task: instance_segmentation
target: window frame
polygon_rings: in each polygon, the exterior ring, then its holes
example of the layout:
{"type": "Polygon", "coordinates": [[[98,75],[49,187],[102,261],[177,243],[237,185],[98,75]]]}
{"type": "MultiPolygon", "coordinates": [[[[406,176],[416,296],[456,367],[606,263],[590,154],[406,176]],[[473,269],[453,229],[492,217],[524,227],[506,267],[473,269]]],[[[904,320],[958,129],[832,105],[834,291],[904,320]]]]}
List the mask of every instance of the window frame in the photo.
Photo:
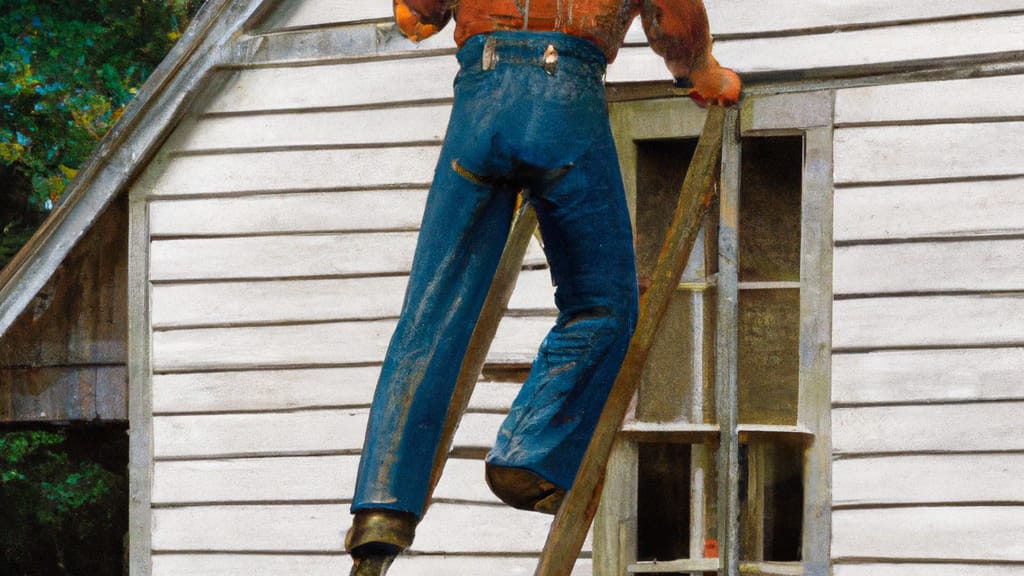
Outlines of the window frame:
{"type": "MultiPolygon", "coordinates": [[[[714,365],[706,368],[713,372],[718,424],[627,422],[614,444],[600,507],[596,515],[593,539],[595,576],[625,575],[629,569],[650,573],[718,571],[722,575],[736,576],[740,573],[738,519],[738,454],[741,437],[795,438],[804,448],[802,559],[799,563],[744,562],[744,573],[824,576],[830,573],[831,493],[830,391],[832,282],[832,135],[834,91],[827,90],[753,95],[743,100],[737,121],[725,127],[719,197],[717,299],[715,314],[714,365]],[[800,356],[798,413],[796,426],[760,426],[736,424],[737,331],[738,299],[737,240],[741,138],[751,136],[794,136],[803,136],[800,281],[800,356]],[[690,559],[636,565],[638,443],[661,438],[698,446],[710,456],[709,446],[719,446],[715,475],[726,480],[718,485],[718,517],[734,519],[717,526],[720,559],[703,559],[703,534],[690,534],[690,559]]],[[[611,102],[609,110],[631,215],[636,213],[638,145],[639,141],[697,137],[707,114],[682,97],[611,102]]],[[[703,287],[681,285],[681,290],[699,290],[703,287]]],[[[705,472],[695,468],[690,475],[705,472]]]]}

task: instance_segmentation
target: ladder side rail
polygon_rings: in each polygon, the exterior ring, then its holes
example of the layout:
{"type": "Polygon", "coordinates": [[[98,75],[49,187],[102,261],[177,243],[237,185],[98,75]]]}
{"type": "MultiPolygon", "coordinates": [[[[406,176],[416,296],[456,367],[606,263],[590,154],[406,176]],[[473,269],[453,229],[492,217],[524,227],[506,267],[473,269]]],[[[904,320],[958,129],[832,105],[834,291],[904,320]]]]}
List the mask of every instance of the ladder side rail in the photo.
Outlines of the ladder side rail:
{"type": "Polygon", "coordinates": [[[642,298],[639,319],[624,360],[572,488],[566,496],[553,522],[534,576],[565,576],[571,573],[595,514],[604,478],[605,468],[612,445],[631,402],[660,321],[679,282],[702,223],[714,198],[720,166],[725,118],[732,117],[731,125],[736,126],[737,110],[711,107],[680,193],[680,199],[653,273],[652,283],[642,298]]]}

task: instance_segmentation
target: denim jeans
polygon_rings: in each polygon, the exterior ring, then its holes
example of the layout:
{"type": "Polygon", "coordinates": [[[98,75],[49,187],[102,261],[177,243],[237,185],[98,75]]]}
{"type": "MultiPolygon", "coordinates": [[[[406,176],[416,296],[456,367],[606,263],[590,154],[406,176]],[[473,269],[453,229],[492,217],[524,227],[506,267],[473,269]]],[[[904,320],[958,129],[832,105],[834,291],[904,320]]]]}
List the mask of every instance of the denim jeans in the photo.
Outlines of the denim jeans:
{"type": "Polygon", "coordinates": [[[507,237],[518,191],[524,190],[537,215],[560,312],[487,458],[489,464],[526,468],[561,487],[570,488],[626,350],[637,316],[637,284],[631,226],[609,124],[603,84],[604,56],[591,42],[557,33],[499,32],[471,37],[457,53],[461,68],[455,82],[455,99],[446,137],[427,201],[402,313],[388,350],[373,401],[352,510],[380,508],[422,515],[433,463],[460,366],[507,237]],[[557,49],[557,61],[545,65],[543,56],[549,44],[557,49]]]}

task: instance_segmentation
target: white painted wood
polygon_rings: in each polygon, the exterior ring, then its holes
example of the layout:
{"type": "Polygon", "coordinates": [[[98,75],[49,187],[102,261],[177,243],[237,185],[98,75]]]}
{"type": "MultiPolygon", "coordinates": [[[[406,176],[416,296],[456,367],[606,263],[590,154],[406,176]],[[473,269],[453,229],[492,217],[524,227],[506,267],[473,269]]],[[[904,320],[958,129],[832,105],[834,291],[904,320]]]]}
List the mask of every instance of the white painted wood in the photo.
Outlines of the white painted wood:
{"type": "Polygon", "coordinates": [[[974,181],[873,187],[840,188],[835,191],[834,233],[836,242],[851,242],[863,240],[891,240],[963,236],[976,237],[1019,234],[1024,230],[1024,179],[1014,178],[1002,180],[978,180],[974,181]]]}
{"type": "Polygon", "coordinates": [[[453,98],[452,82],[458,70],[456,59],[450,54],[381,61],[361,61],[310,66],[258,68],[235,72],[203,112],[210,113],[296,110],[365,105],[381,106],[390,103],[445,99],[453,98]]]}
{"type": "MultiPolygon", "coordinates": [[[[408,276],[240,282],[226,282],[190,284],[161,284],[153,287],[151,304],[153,325],[158,329],[188,326],[248,323],[264,323],[397,317],[401,309],[408,276]]],[[[521,273],[509,305],[510,310],[541,310],[554,314],[553,291],[547,270],[526,270],[521,273]]]]}
{"type": "MultiPolygon", "coordinates": [[[[200,459],[213,457],[275,455],[303,455],[309,453],[338,452],[357,452],[362,446],[369,412],[367,408],[308,410],[279,413],[210,414],[157,416],[153,419],[154,459],[179,458],[200,459]]],[[[489,450],[503,418],[503,414],[467,413],[463,418],[454,440],[454,449],[489,450]]]]}
{"type": "Polygon", "coordinates": [[[833,350],[840,351],[847,349],[873,349],[912,346],[937,346],[952,347],[986,345],[1016,345],[1021,343],[1024,332],[1024,295],[1014,293],[989,295],[868,298],[836,301],[833,307],[833,350]]]}
{"type": "MultiPolygon", "coordinates": [[[[361,322],[335,322],[305,325],[265,326],[241,328],[204,328],[156,332],[153,336],[153,365],[156,372],[176,372],[210,370],[228,370],[252,367],[268,368],[279,367],[312,367],[330,365],[381,362],[395,325],[392,320],[361,322]]],[[[554,319],[546,316],[507,317],[501,322],[487,361],[503,363],[531,362],[541,341],[554,323],[554,319]]]]}
{"type": "Polygon", "coordinates": [[[274,29],[306,27],[392,17],[391,4],[374,0],[292,0],[281,4],[280,11],[273,19],[276,25],[274,29]]]}
{"type": "Polygon", "coordinates": [[[380,367],[346,367],[340,368],[187,373],[179,374],[157,374],[152,377],[153,413],[175,413],[231,411],[292,410],[322,407],[369,405],[380,370],[380,367]]]}
{"type": "MultiPolygon", "coordinates": [[[[150,281],[180,281],[248,279],[260,278],[275,279],[284,278],[409,273],[417,239],[417,232],[376,232],[351,234],[342,233],[154,240],[150,247],[150,281]]],[[[538,244],[533,240],[524,259],[525,265],[534,266],[546,263],[538,244]]]]}
{"type": "Polygon", "coordinates": [[[833,513],[833,540],[832,553],[835,560],[847,558],[980,560],[987,561],[1016,561],[1024,556],[1024,516],[1018,507],[926,507],[921,508],[866,509],[862,510],[838,510],[833,513]]]}
{"type": "Polygon", "coordinates": [[[446,130],[450,104],[407,107],[292,113],[277,113],[231,116],[207,116],[179,127],[163,149],[170,151],[184,151],[257,148],[295,146],[326,146],[379,144],[434,141],[440,143],[446,130]]]}
{"type": "MultiPolygon", "coordinates": [[[[184,373],[178,374],[157,374],[153,376],[153,412],[157,414],[201,412],[229,412],[271,410],[275,411],[330,407],[369,406],[380,371],[379,367],[347,367],[341,368],[184,373]]],[[[521,385],[511,382],[479,382],[469,404],[469,411],[507,412],[521,385]]]]}
{"type": "Polygon", "coordinates": [[[140,184],[140,193],[152,196],[206,195],[259,192],[320,190],[324,189],[401,186],[428,187],[432,179],[440,147],[431,145],[357,149],[286,150],[173,157],[163,169],[147,172],[140,184]]]}
{"type": "MultiPolygon", "coordinates": [[[[716,35],[771,33],[787,32],[796,35],[807,29],[840,27],[875,26],[881,24],[898,25],[907,21],[989,14],[1024,8],[1020,0],[982,0],[968,5],[956,0],[937,0],[906,2],[898,4],[886,3],[882,0],[777,0],[771,4],[753,0],[705,2],[712,33],[716,35]]],[[[644,42],[645,38],[638,19],[630,29],[626,40],[630,43],[644,42]]]]}
{"type": "Polygon", "coordinates": [[[1000,118],[1024,116],[1024,103],[1013,96],[1024,91],[1024,75],[1006,76],[871,86],[839,90],[835,97],[835,122],[839,125],[851,123],[869,123],[1000,118]]]}
{"type": "MultiPolygon", "coordinates": [[[[406,557],[394,563],[389,571],[389,576],[436,576],[442,574],[448,576],[477,576],[490,574],[530,576],[534,573],[538,559],[534,557],[506,558],[498,557],[426,556],[406,557]]],[[[593,572],[591,560],[584,558],[577,561],[570,576],[590,576],[593,572]]]]}
{"type": "Polygon", "coordinates": [[[453,450],[469,450],[475,453],[487,453],[493,445],[501,425],[505,418],[505,414],[497,413],[468,413],[464,415],[456,432],[453,444],[453,450]]]}
{"type": "MultiPolygon", "coordinates": [[[[343,548],[343,536],[351,521],[348,506],[339,504],[286,504],[274,505],[202,506],[154,510],[153,550],[192,550],[296,552],[340,552],[343,548]]],[[[536,513],[519,511],[503,506],[476,506],[438,503],[432,506],[418,527],[416,540],[411,550],[415,552],[438,553],[538,553],[543,545],[552,517],[536,513]]]]}
{"type": "Polygon", "coordinates": [[[837,405],[850,404],[918,403],[943,401],[1024,399],[1024,348],[998,348],[994,349],[962,349],[891,351],[851,354],[837,354],[832,356],[832,402],[837,405]]]}
{"type": "Polygon", "coordinates": [[[333,500],[337,501],[351,499],[359,456],[355,455],[336,456],[248,458],[217,460],[162,461],[154,463],[153,501],[155,505],[208,503],[219,502],[271,502],[333,500]]]}
{"type": "Polygon", "coordinates": [[[521,382],[500,382],[482,381],[477,383],[468,408],[470,411],[507,413],[511,406],[521,387],[521,382]]]}
{"type": "Polygon", "coordinates": [[[181,553],[169,554],[163,553],[152,557],[152,576],[269,576],[292,575],[315,576],[335,576],[346,573],[351,567],[351,561],[347,555],[336,554],[298,555],[293,554],[279,555],[262,554],[256,555],[240,553],[196,554],[181,553]]]}
{"type": "Polygon", "coordinates": [[[1024,401],[991,403],[923,405],[879,407],[837,408],[832,411],[832,444],[836,455],[911,452],[952,452],[1024,450],[1024,401]]]}
{"type": "MultiPolygon", "coordinates": [[[[274,457],[218,460],[161,461],[154,464],[153,503],[158,505],[214,503],[275,502],[350,501],[354,490],[359,455],[333,455],[327,456],[274,457]]],[[[463,501],[496,504],[501,503],[486,486],[483,461],[450,458],[434,495],[434,500],[463,501]]]]}
{"type": "MultiPolygon", "coordinates": [[[[335,555],[296,556],[290,555],[203,554],[199,555],[177,554],[161,554],[153,558],[153,576],[278,576],[284,574],[308,576],[337,576],[348,572],[351,564],[347,556],[335,555]]],[[[390,568],[388,574],[392,576],[478,576],[485,574],[516,576],[528,576],[534,573],[537,557],[461,556],[448,556],[408,555],[400,558],[390,568]]],[[[590,576],[592,572],[591,562],[587,559],[579,559],[571,576],[590,576]]]]}
{"type": "MultiPolygon", "coordinates": [[[[1024,31],[1024,17],[1018,15],[887,26],[883,27],[776,37],[733,39],[724,38],[715,42],[714,52],[719,61],[741,73],[762,73],[835,68],[863,68],[900,63],[924,62],[936,59],[1018,52],[1021,48],[1019,39],[1024,31]]],[[[639,81],[668,80],[669,76],[661,59],[645,46],[625,47],[608,71],[608,81],[614,83],[639,81]]],[[[712,20],[712,33],[718,33],[728,25],[712,20]]],[[[874,8],[878,14],[887,14],[893,6],[885,5],[874,8]]],[[[758,7],[763,11],[774,11],[775,3],[758,7]]],[[[743,2],[741,11],[757,3],[743,2]]],[[[915,3],[911,9],[917,9],[923,3],[915,3]]],[[[886,20],[882,15],[874,20],[886,20]]]]}
{"type": "Polygon", "coordinates": [[[839,459],[833,463],[832,501],[834,506],[910,504],[942,504],[987,502],[1006,503],[1011,502],[1024,503],[1024,454],[967,454],[963,455],[906,455],[872,458],[839,459]]]}
{"type": "Polygon", "coordinates": [[[283,413],[231,414],[169,416],[153,417],[153,434],[154,458],[191,458],[285,454],[333,451],[357,451],[361,448],[366,427],[368,409],[361,408],[303,411],[283,413]]]}
{"type": "Polygon", "coordinates": [[[392,233],[339,234],[298,235],[158,240],[151,243],[151,281],[186,280],[309,277],[366,274],[408,273],[416,242],[416,232],[398,232],[392,233]]]}
{"type": "Polygon", "coordinates": [[[150,204],[150,228],[152,236],[220,235],[301,232],[328,232],[382,230],[411,230],[419,227],[427,195],[426,189],[408,190],[325,192],[258,195],[238,197],[155,201],[150,204]]]}
{"type": "Polygon", "coordinates": [[[917,243],[845,246],[834,248],[834,293],[838,295],[960,291],[1011,291],[1024,289],[1024,240],[977,240],[966,242],[917,243]]]}
{"type": "MultiPolygon", "coordinates": [[[[752,0],[725,2],[707,2],[707,8],[713,31],[719,34],[748,33],[832,26],[840,26],[990,13],[1024,8],[1018,0],[980,0],[969,5],[953,0],[933,0],[929,2],[910,2],[893,5],[874,0],[780,0],[770,5],[752,0]]],[[[282,15],[280,27],[301,27],[349,22],[357,20],[391,18],[390,5],[374,0],[329,0],[319,1],[303,0],[288,5],[287,16],[282,15]]]]}
{"type": "Polygon", "coordinates": [[[833,567],[833,576],[963,576],[969,574],[973,576],[1024,576],[1024,566],[1007,564],[1001,565],[977,564],[937,564],[933,563],[921,564],[900,563],[896,564],[886,563],[859,563],[855,564],[839,564],[833,567]]]}
{"type": "Polygon", "coordinates": [[[152,311],[154,327],[161,329],[186,326],[249,323],[264,323],[397,317],[401,308],[408,276],[212,283],[208,284],[172,284],[154,286],[152,294],[152,311]]]}
{"type": "Polygon", "coordinates": [[[835,130],[835,182],[839,184],[865,182],[924,180],[1012,175],[1024,174],[1024,159],[1019,152],[1024,148],[1024,122],[979,123],[845,128],[835,130]]]}

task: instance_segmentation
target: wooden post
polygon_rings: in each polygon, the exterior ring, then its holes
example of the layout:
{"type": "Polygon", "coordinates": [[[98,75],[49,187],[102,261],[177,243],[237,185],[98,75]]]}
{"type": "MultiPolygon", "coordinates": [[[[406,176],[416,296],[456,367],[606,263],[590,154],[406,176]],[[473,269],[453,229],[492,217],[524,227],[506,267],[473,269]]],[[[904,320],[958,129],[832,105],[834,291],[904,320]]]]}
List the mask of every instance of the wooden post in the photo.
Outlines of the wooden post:
{"type": "Polygon", "coordinates": [[[634,394],[660,321],[678,284],[701,225],[713,198],[719,171],[722,148],[723,125],[727,114],[732,120],[731,125],[736,126],[736,111],[712,107],[709,112],[680,194],[680,199],[652,276],[652,284],[642,297],[639,319],[624,360],[572,488],[567,495],[552,525],[534,576],[565,576],[571,573],[596,511],[604,478],[605,468],[611,448],[634,394]]]}
{"type": "Polygon", "coordinates": [[[718,295],[718,330],[716,338],[716,384],[715,388],[717,419],[720,430],[718,452],[718,539],[721,576],[739,576],[739,521],[738,466],[739,448],[737,425],[737,371],[738,249],[740,158],[737,118],[733,115],[726,119],[725,139],[722,143],[723,164],[728,169],[722,174],[720,196],[718,295]]]}

